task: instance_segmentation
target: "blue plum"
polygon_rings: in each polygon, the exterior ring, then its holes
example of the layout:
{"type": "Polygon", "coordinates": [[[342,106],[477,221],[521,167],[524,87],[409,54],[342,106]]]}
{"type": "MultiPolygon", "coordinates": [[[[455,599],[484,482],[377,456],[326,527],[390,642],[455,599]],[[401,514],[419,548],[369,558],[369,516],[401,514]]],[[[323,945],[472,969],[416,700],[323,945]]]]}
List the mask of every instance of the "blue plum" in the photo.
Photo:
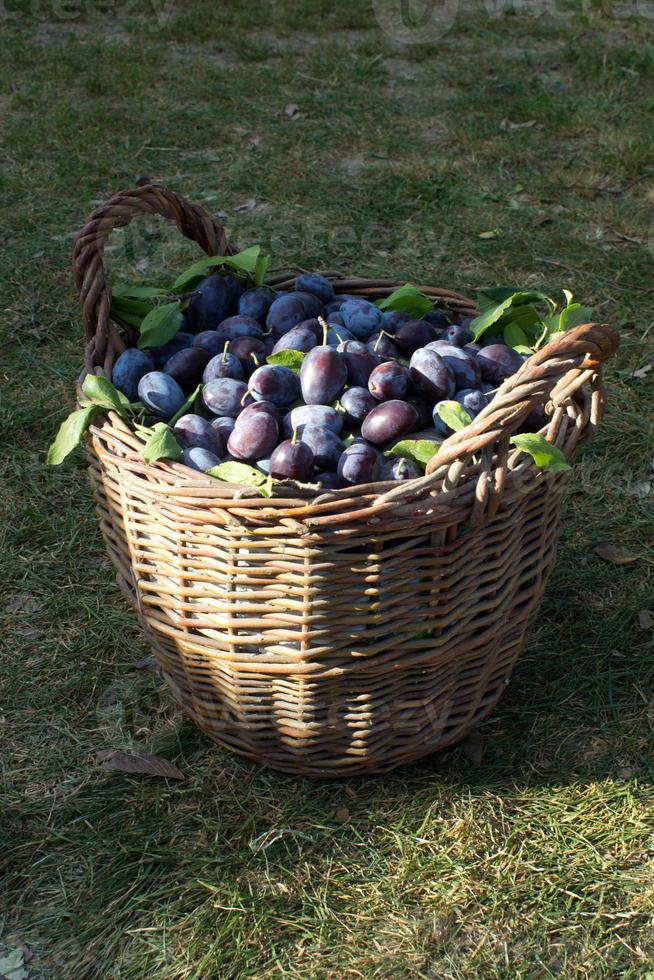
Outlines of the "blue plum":
{"type": "Polygon", "coordinates": [[[174,433],[178,441],[183,447],[190,448],[196,447],[205,449],[219,457],[223,455],[225,442],[220,431],[204,418],[196,414],[188,414],[181,417],[174,426],[174,433]]]}
{"type": "Polygon", "coordinates": [[[377,401],[385,401],[393,399],[402,399],[407,394],[410,383],[410,376],[407,368],[395,361],[386,361],[373,370],[368,381],[368,390],[377,401]]]}
{"type": "Polygon", "coordinates": [[[207,408],[215,415],[237,417],[246,403],[251,399],[248,393],[247,385],[243,382],[229,378],[221,378],[209,382],[205,385],[202,391],[203,400],[207,408]]]}
{"type": "Polygon", "coordinates": [[[253,413],[245,418],[237,418],[234,429],[229,437],[227,447],[230,454],[237,459],[250,461],[254,461],[269,457],[277,443],[279,435],[278,423],[272,415],[266,412],[253,413]]]}
{"type": "Polygon", "coordinates": [[[197,446],[188,448],[184,448],[182,452],[182,458],[181,462],[193,469],[204,472],[220,464],[220,458],[212,452],[203,447],[197,446]]]}
{"type": "Polygon", "coordinates": [[[264,333],[263,328],[257,320],[243,315],[234,315],[223,320],[216,329],[219,336],[223,339],[223,343],[227,340],[233,340],[238,337],[248,336],[261,339],[264,333]]]}
{"type": "Polygon", "coordinates": [[[455,377],[457,388],[477,388],[481,382],[481,372],[477,357],[459,347],[442,340],[428,344],[426,349],[437,353],[444,361],[452,371],[455,377]]]}
{"type": "Polygon", "coordinates": [[[166,362],[177,352],[193,345],[194,337],[193,333],[182,331],[178,331],[171,340],[162,346],[151,348],[149,352],[157,369],[163,367],[166,362]]]}
{"type": "Polygon", "coordinates": [[[277,406],[288,406],[297,401],[300,395],[300,380],[297,374],[289,368],[281,365],[275,365],[265,364],[254,371],[250,378],[249,389],[256,401],[270,401],[277,406]]]}
{"type": "Polygon", "coordinates": [[[369,347],[363,341],[348,340],[338,345],[337,350],[343,355],[347,368],[347,383],[351,386],[367,386],[371,372],[381,363],[381,358],[370,351],[369,347]]]}
{"type": "Polygon", "coordinates": [[[191,347],[182,350],[172,356],[164,366],[164,372],[172,378],[187,392],[197,386],[210,359],[209,353],[201,347],[191,347]]]}
{"type": "Polygon", "coordinates": [[[311,315],[306,310],[302,294],[291,294],[278,295],[270,307],[267,315],[266,322],[267,328],[277,340],[311,315]]]}
{"type": "Polygon", "coordinates": [[[383,311],[382,329],[388,334],[395,335],[404,324],[412,320],[412,317],[408,313],[396,310],[383,311]]]}
{"type": "Polygon", "coordinates": [[[241,361],[235,355],[228,351],[224,351],[214,357],[207,363],[203,373],[203,381],[204,383],[221,378],[229,378],[242,381],[246,378],[241,361]]]}
{"type": "Polygon", "coordinates": [[[434,326],[423,319],[424,320],[413,320],[406,323],[400,328],[395,336],[394,343],[400,353],[408,357],[412,355],[415,351],[433,341],[437,338],[438,334],[434,326]]]}
{"type": "Polygon", "coordinates": [[[368,341],[366,345],[369,351],[384,361],[397,360],[400,355],[398,350],[393,341],[382,331],[377,335],[373,335],[368,341]]]}
{"type": "Polygon", "coordinates": [[[442,339],[458,347],[462,348],[472,341],[473,335],[468,326],[459,323],[449,325],[443,332],[442,339]]]}
{"type": "Polygon", "coordinates": [[[215,273],[206,277],[197,287],[191,296],[185,313],[185,317],[189,330],[195,333],[209,329],[214,329],[227,317],[232,313],[236,302],[233,284],[230,278],[215,273]]]}
{"type": "Polygon", "coordinates": [[[379,477],[380,481],[401,481],[410,479],[414,479],[422,475],[421,469],[413,461],[403,457],[392,457],[384,460],[380,468],[379,477]]]}
{"type": "Polygon", "coordinates": [[[433,404],[437,401],[450,398],[456,390],[456,382],[454,373],[439,353],[428,348],[419,348],[411,357],[409,371],[411,380],[415,393],[420,397],[433,404]]]}
{"type": "Polygon", "coordinates": [[[213,357],[224,351],[227,341],[215,330],[201,331],[194,338],[192,346],[202,348],[212,357],[213,357]]]}
{"type": "Polygon", "coordinates": [[[144,351],[136,348],[128,348],[119,356],[114,365],[112,373],[112,381],[115,387],[125,395],[131,403],[138,399],[138,384],[144,375],[155,370],[155,364],[152,357],[144,351]]]}
{"type": "Polygon", "coordinates": [[[244,291],[238,301],[238,314],[255,320],[264,326],[269,309],[277,294],[270,288],[266,286],[257,286],[244,291]]]}
{"type": "Polygon", "coordinates": [[[381,463],[381,454],[376,448],[364,442],[354,443],[344,450],[339,459],[337,469],[338,475],[347,483],[351,485],[374,482],[378,476],[381,463]]]}
{"type": "Polygon", "coordinates": [[[300,428],[305,425],[314,425],[326,427],[338,435],[341,431],[343,426],[343,414],[329,405],[314,404],[312,405],[301,405],[293,408],[289,414],[288,424],[291,430],[300,428]]]}
{"type": "Polygon", "coordinates": [[[423,319],[436,328],[440,332],[446,329],[450,326],[451,322],[447,315],[443,312],[439,310],[432,310],[423,315],[423,319]]]}
{"type": "Polygon", "coordinates": [[[138,386],[138,398],[151,413],[167,421],[180,410],[185,400],[185,394],[177,382],[170,376],[162,372],[154,371],[144,375],[140,380],[138,386]]]}
{"type": "Polygon", "coordinates": [[[360,386],[354,386],[346,389],[341,396],[340,402],[346,413],[346,423],[350,426],[359,427],[363,422],[366,417],[378,403],[376,399],[372,396],[367,388],[360,386]]]}
{"type": "Polygon", "coordinates": [[[356,339],[365,340],[369,338],[371,334],[381,329],[383,325],[383,315],[381,310],[372,303],[364,299],[347,300],[341,307],[339,312],[347,329],[353,334],[356,339]]]}
{"type": "Polygon", "coordinates": [[[227,416],[219,416],[210,422],[211,426],[219,432],[222,438],[224,444],[226,444],[229,437],[235,426],[235,418],[227,416]]]}
{"type": "Polygon", "coordinates": [[[295,284],[295,290],[310,293],[318,297],[322,304],[330,303],[334,298],[334,290],[330,280],[318,273],[305,273],[297,277],[295,284]]]}
{"type": "Polygon", "coordinates": [[[305,482],[309,481],[313,475],[314,465],[314,458],[312,450],[308,444],[300,441],[293,442],[291,438],[280,443],[274,450],[270,458],[270,474],[277,479],[290,479],[305,482]]]}
{"type": "Polygon", "coordinates": [[[417,414],[416,409],[405,401],[399,400],[390,400],[379,404],[365,417],[361,429],[361,434],[363,438],[377,446],[382,446],[393,442],[414,429],[417,423],[417,414]]]}
{"type": "Polygon", "coordinates": [[[483,347],[476,356],[476,360],[480,367],[482,380],[498,386],[507,378],[514,374],[522,365],[523,357],[504,343],[494,343],[483,347]]]}
{"type": "Polygon", "coordinates": [[[283,350],[295,350],[303,352],[307,352],[317,345],[318,341],[315,331],[309,327],[299,324],[277,340],[272,349],[272,353],[277,353],[283,350]]]}
{"type": "Polygon", "coordinates": [[[305,425],[298,434],[299,440],[307,444],[312,451],[314,458],[314,465],[321,470],[336,470],[339,459],[345,447],[339,436],[326,427],[318,425],[305,425]]]}
{"type": "Polygon", "coordinates": [[[343,354],[330,346],[322,345],[313,348],[305,357],[300,370],[300,379],[302,396],[306,404],[316,404],[327,405],[339,397],[345,386],[347,379],[347,367],[343,354]]]}

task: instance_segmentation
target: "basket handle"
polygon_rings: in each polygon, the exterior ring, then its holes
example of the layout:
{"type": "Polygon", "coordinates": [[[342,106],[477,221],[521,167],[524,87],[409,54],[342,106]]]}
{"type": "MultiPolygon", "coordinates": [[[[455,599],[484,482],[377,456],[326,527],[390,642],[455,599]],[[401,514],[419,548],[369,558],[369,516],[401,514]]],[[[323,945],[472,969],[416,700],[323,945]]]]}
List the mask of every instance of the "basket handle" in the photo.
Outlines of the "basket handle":
{"type": "Polygon", "coordinates": [[[545,405],[550,398],[555,409],[589,381],[595,386],[590,422],[595,423],[601,414],[602,399],[598,384],[601,365],[616,352],[619,342],[618,334],[607,324],[589,323],[574,328],[532,355],[513,376],[505,380],[490,404],[466,427],[454,433],[444,441],[426,466],[426,475],[405,489],[401,484],[382,495],[377,504],[404,503],[430,490],[446,476],[453,487],[463,474],[467,460],[485,450],[497,452],[497,466],[503,469],[510,450],[509,440],[533,409],[545,405]]]}
{"type": "Polygon", "coordinates": [[[137,188],[119,192],[92,213],[75,239],[73,250],[73,278],[80,295],[84,330],[87,341],[94,341],[94,356],[96,365],[110,359],[125,350],[125,344],[116,328],[110,321],[111,291],[105,279],[103,257],[105,243],[114,228],[127,226],[137,214],[157,214],[175,223],[182,234],[199,245],[207,255],[232,255],[237,250],[229,243],[223,226],[201,207],[161,185],[147,184],[137,188]]]}

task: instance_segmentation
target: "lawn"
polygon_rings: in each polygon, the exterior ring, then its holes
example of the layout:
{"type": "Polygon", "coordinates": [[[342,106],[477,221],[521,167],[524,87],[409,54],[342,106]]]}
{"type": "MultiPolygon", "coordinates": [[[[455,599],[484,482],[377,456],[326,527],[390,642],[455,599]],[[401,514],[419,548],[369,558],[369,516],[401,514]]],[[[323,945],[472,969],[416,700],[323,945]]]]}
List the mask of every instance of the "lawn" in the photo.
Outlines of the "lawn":
{"type": "MultiPolygon", "coordinates": [[[[400,0],[208,4],[193,0],[106,4],[7,1],[0,5],[3,231],[0,243],[2,302],[2,639],[0,724],[2,733],[0,961],[8,952],[30,978],[377,978],[654,977],[654,683],[652,548],[654,339],[652,217],[654,210],[654,21],[646,4],[460,4],[403,41],[391,26],[400,0]],[[221,215],[236,243],[269,245],[276,263],[405,276],[470,292],[496,281],[574,292],[621,332],[621,352],[607,372],[609,411],[599,437],[582,455],[566,505],[558,564],[533,633],[503,701],[481,729],[483,760],[458,748],[383,778],[318,783],[270,773],[217,750],[182,717],[155,673],[136,666],[149,654],[105,557],[80,454],[72,465],[46,470],[45,449],[73,400],[83,343],[69,268],[71,241],[89,211],[112,193],[145,178],[161,180],[221,215]],[[98,749],[132,747],[166,756],[183,769],[187,779],[172,783],[104,771],[95,763],[98,749]],[[613,565],[593,551],[600,541],[619,545],[633,554],[630,564],[613,565]]],[[[106,257],[115,275],[166,282],[196,254],[153,218],[117,234],[106,257]]]]}

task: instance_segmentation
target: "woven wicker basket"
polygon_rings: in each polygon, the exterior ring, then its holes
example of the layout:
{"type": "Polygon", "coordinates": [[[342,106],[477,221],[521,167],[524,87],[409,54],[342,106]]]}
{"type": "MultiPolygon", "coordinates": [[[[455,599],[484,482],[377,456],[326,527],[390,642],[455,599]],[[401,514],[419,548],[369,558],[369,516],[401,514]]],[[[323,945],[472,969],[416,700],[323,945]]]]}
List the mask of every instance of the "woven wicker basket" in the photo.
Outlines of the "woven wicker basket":
{"type": "MultiPolygon", "coordinates": [[[[123,592],[135,608],[164,675],[183,710],[217,743],[283,771],[320,776],[383,772],[456,742],[491,711],[507,684],[554,562],[561,501],[568,475],[542,472],[508,442],[533,408],[545,404],[549,419],[547,435],[571,460],[579,443],[592,435],[604,408],[600,365],[618,347],[615,333],[603,324],[578,327],[530,358],[472,424],[445,441],[422,478],[399,484],[374,484],[324,494],[281,484],[272,499],[261,498],[254,490],[222,483],[178,464],[142,462],[139,442],[120,418],[110,412],[92,431],[90,473],[103,534],[123,592]]],[[[136,339],[129,327],[110,322],[110,292],[103,275],[102,252],[109,232],[142,212],[163,215],[209,254],[233,253],[221,226],[204,211],[162,187],[151,185],[116,195],[90,217],[74,244],[74,276],[80,292],[87,341],[85,371],[109,375],[115,358],[136,339]]],[[[373,298],[386,295],[400,283],[331,275],[336,290],[373,298]]],[[[421,287],[450,311],[470,312],[475,303],[451,291],[421,287]]],[[[269,280],[279,287],[294,282],[288,275],[269,280]]]]}

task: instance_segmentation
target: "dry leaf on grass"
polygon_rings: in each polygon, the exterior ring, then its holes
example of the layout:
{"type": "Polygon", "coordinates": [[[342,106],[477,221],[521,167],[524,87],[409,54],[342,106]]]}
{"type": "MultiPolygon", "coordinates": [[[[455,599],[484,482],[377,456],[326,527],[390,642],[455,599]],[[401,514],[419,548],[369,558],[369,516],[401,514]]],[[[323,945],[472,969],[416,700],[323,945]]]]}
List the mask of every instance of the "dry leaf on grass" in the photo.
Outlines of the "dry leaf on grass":
{"type": "Polygon", "coordinates": [[[8,980],[26,980],[28,974],[24,964],[24,954],[23,949],[19,947],[14,949],[3,955],[0,955],[0,978],[8,980]]]}
{"type": "Polygon", "coordinates": [[[255,210],[257,206],[257,203],[255,199],[249,199],[233,209],[236,212],[247,212],[255,210]]]}
{"type": "Polygon", "coordinates": [[[512,131],[531,128],[536,125],[537,120],[533,119],[523,122],[513,122],[506,118],[500,122],[500,129],[504,131],[512,131]]]}
{"type": "Polygon", "coordinates": [[[127,752],[111,749],[103,749],[96,752],[97,761],[102,769],[174,779],[186,779],[184,773],[173,763],[163,758],[146,753],[136,752],[127,752]]]}
{"type": "Polygon", "coordinates": [[[138,661],[133,664],[133,669],[138,670],[144,670],[153,672],[157,672],[158,666],[154,657],[155,656],[150,655],[138,661]]]}
{"type": "Polygon", "coordinates": [[[631,377],[638,379],[643,379],[654,367],[654,363],[648,363],[637,369],[632,373],[631,377]]]}
{"type": "Polygon", "coordinates": [[[539,212],[532,218],[532,226],[539,226],[543,225],[552,221],[552,217],[546,212],[539,212]]]}
{"type": "Polygon", "coordinates": [[[343,806],[338,808],[335,812],[335,817],[337,821],[342,822],[346,822],[350,817],[350,813],[348,808],[343,806]]]}
{"type": "Polygon", "coordinates": [[[638,561],[638,556],[626,548],[608,543],[600,543],[593,550],[596,555],[605,560],[617,565],[627,565],[632,564],[638,561]]]}
{"type": "Polygon", "coordinates": [[[293,103],[285,105],[284,112],[287,117],[292,118],[296,117],[300,113],[300,109],[298,105],[293,103]]]}
{"type": "Polygon", "coordinates": [[[649,610],[644,609],[639,611],[638,618],[639,628],[643,630],[650,630],[654,628],[654,618],[652,614],[649,610]]]}

